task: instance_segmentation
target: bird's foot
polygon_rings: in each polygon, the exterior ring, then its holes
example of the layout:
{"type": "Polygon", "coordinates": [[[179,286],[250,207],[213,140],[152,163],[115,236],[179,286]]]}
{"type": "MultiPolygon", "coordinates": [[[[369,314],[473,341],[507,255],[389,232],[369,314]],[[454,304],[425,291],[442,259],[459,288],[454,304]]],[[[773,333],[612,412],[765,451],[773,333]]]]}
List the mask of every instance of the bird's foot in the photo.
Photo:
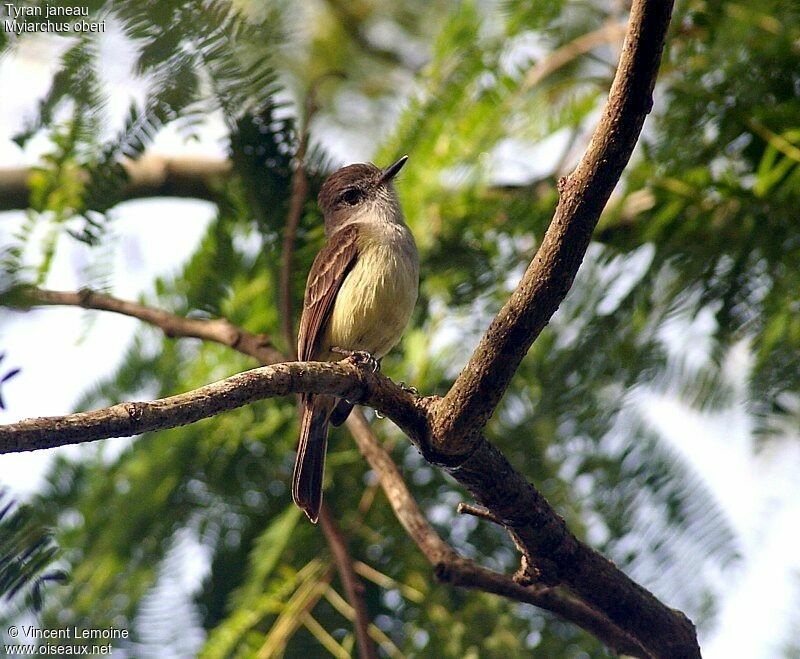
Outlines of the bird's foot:
{"type": "Polygon", "coordinates": [[[404,382],[402,380],[399,384],[399,387],[404,391],[413,395],[418,395],[418,391],[416,387],[408,385],[404,382]]]}
{"type": "Polygon", "coordinates": [[[380,368],[380,360],[375,358],[372,354],[366,351],[344,349],[339,347],[332,347],[330,350],[335,353],[341,354],[350,359],[357,365],[361,366],[365,366],[371,369],[373,373],[377,372],[380,368]]]}

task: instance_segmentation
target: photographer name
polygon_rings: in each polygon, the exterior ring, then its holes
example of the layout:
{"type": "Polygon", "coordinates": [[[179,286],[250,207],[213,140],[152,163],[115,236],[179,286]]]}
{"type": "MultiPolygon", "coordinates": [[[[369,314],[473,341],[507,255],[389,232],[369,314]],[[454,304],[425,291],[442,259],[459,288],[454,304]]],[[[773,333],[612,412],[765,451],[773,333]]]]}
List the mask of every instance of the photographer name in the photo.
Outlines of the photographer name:
{"type": "Polygon", "coordinates": [[[24,636],[30,639],[54,639],[87,640],[128,639],[129,635],[128,629],[120,629],[112,627],[100,629],[82,629],[75,627],[67,627],[59,629],[44,629],[32,626],[21,626],[17,629],[21,630],[24,636]]]}
{"type": "Polygon", "coordinates": [[[34,32],[54,33],[75,32],[105,32],[106,26],[106,20],[94,21],[82,20],[89,17],[89,6],[61,6],[55,5],[35,6],[17,6],[12,3],[4,3],[5,13],[9,18],[3,21],[4,32],[9,33],[19,34],[34,32]],[[57,22],[48,19],[63,18],[71,19],[71,22],[57,22]],[[30,22],[25,20],[29,18],[43,18],[49,20],[30,22]]]}

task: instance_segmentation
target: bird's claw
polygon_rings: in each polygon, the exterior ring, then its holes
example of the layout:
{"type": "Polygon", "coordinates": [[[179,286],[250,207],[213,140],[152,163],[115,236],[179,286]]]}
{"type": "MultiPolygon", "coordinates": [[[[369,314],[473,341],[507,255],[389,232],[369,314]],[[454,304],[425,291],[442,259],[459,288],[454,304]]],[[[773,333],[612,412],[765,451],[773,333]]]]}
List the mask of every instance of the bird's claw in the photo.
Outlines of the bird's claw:
{"type": "Polygon", "coordinates": [[[380,360],[376,359],[372,354],[366,351],[358,350],[350,350],[332,346],[331,351],[343,355],[347,358],[351,359],[356,365],[369,367],[373,373],[377,372],[380,368],[380,360]]]}
{"type": "Polygon", "coordinates": [[[413,395],[418,395],[418,391],[416,387],[408,385],[404,382],[402,380],[399,384],[399,387],[404,391],[413,395]]]}

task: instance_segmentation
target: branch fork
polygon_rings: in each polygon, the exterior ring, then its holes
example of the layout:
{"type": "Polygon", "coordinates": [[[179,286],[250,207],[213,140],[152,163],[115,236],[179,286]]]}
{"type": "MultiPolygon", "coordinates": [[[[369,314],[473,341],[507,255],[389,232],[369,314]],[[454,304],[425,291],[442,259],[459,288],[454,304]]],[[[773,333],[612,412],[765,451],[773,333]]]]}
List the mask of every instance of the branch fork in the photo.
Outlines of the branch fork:
{"type": "MultiPolygon", "coordinates": [[[[683,614],[668,607],[573,535],[547,501],[482,433],[525,354],[565,297],[581,263],[602,210],[627,163],[652,103],[652,93],[672,9],[672,0],[633,0],[628,30],[606,107],[588,148],[575,171],[559,185],[561,196],[552,221],[518,286],[492,322],[468,362],[444,398],[413,396],[387,378],[344,361],[335,363],[301,362],[283,363],[279,351],[244,332],[232,347],[271,365],[248,371],[184,394],[153,402],[129,403],[94,412],[29,420],[0,428],[0,452],[31,450],[182,425],[268,397],[293,393],[326,393],[353,400],[360,400],[392,419],[429,460],[444,467],[483,506],[480,515],[507,528],[524,559],[516,581],[463,559],[435,533],[417,509],[394,464],[356,413],[348,421],[360,450],[381,476],[381,483],[401,522],[435,567],[437,577],[465,587],[476,588],[547,608],[589,630],[615,651],[639,657],[677,658],[700,657],[694,626],[683,614]]],[[[174,318],[168,314],[111,298],[42,291],[39,304],[63,304],[66,295],[77,297],[72,303],[136,316],[178,336],[191,336],[232,345],[210,321],[174,318]]]]}

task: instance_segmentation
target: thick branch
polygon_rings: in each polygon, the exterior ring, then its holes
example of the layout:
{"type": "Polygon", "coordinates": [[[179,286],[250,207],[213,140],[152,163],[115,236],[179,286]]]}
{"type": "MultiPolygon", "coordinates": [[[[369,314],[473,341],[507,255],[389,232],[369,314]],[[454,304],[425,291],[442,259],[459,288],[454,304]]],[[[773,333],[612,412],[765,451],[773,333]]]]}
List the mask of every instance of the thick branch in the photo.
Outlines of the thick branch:
{"type": "Polygon", "coordinates": [[[530,566],[527,577],[530,582],[565,585],[585,602],[603,613],[617,626],[635,638],[656,658],[700,657],[694,626],[685,615],[664,605],[648,591],[630,579],[611,562],[582,542],[571,533],[563,520],[540,493],[521,474],[517,473],[502,453],[482,436],[477,447],[466,461],[456,468],[449,469],[452,476],[472,493],[476,500],[490,511],[493,517],[507,528],[526,559],[522,564],[530,566]]]}
{"type": "Polygon", "coordinates": [[[458,586],[491,593],[514,600],[531,604],[572,622],[590,633],[617,654],[633,657],[652,657],[636,640],[609,621],[606,617],[576,597],[560,590],[539,584],[524,586],[503,575],[485,568],[468,559],[458,558],[450,563],[443,563],[437,566],[437,576],[440,580],[458,586]]]}
{"type": "MultiPolygon", "coordinates": [[[[434,567],[438,579],[463,587],[490,592],[550,611],[583,628],[614,650],[631,656],[644,657],[649,655],[630,635],[608,620],[606,616],[574,597],[545,586],[524,586],[516,583],[508,576],[493,572],[459,556],[452,547],[443,540],[423,515],[392,458],[376,437],[360,410],[354,408],[346,423],[360,451],[377,475],[381,486],[400,523],[434,567]]],[[[30,288],[25,291],[28,302],[46,305],[68,305],[116,312],[134,317],[159,327],[168,336],[192,337],[221,343],[269,364],[283,360],[283,355],[270,345],[266,337],[251,334],[222,320],[203,320],[187,319],[132,302],[86,291],[79,293],[50,291],[30,288]]]]}
{"type": "Polygon", "coordinates": [[[637,657],[646,657],[650,654],[629,634],[613,623],[603,614],[573,596],[544,585],[523,586],[508,576],[487,569],[468,559],[463,558],[440,536],[423,515],[407,486],[397,466],[382,444],[376,440],[368,423],[359,410],[353,410],[347,423],[361,453],[377,474],[382,488],[398,519],[412,539],[435,568],[437,579],[462,587],[494,593],[507,598],[537,606],[574,623],[593,635],[615,652],[637,657]]]}
{"type": "Polygon", "coordinates": [[[153,401],[121,403],[104,409],[61,416],[29,419],[0,427],[0,453],[29,451],[114,437],[132,436],[151,431],[173,428],[208,418],[266,398],[299,393],[327,393],[351,400],[362,401],[394,419],[403,419],[411,432],[420,418],[419,401],[383,375],[356,366],[349,359],[337,363],[323,362],[296,362],[275,364],[243,372],[188,392],[153,401]]]}
{"type": "Polygon", "coordinates": [[[672,8],[672,0],[635,0],[619,64],[602,117],[587,150],[574,173],[561,181],[561,197],[552,221],[537,252],[515,291],[492,322],[474,353],[437,409],[434,436],[439,453],[452,456],[467,455],[479,440],[480,430],[491,416],[528,349],[553,315],[570,288],[584,256],[597,221],[634,148],[646,116],[652,106],[652,95],[672,8]]]}
{"type": "MultiPolygon", "coordinates": [[[[217,188],[218,183],[230,175],[232,170],[230,161],[200,157],[191,157],[178,158],[150,155],[134,161],[126,161],[122,164],[129,178],[120,193],[119,201],[155,197],[173,197],[190,198],[216,202],[219,198],[217,188]]],[[[28,182],[32,171],[24,167],[0,169],[0,211],[31,208],[31,198],[28,182]]]]}
{"type": "MultiPolygon", "coordinates": [[[[122,201],[126,200],[155,197],[188,197],[215,202],[218,198],[216,184],[231,175],[233,168],[229,161],[198,157],[173,158],[149,155],[137,160],[124,163],[128,181],[121,196],[122,201]]],[[[618,23],[610,23],[600,28],[580,36],[554,51],[531,68],[521,83],[522,90],[530,89],[570,62],[604,44],[616,42],[624,31],[624,26],[618,23]]],[[[25,209],[31,206],[30,193],[28,182],[32,170],[22,167],[12,168],[0,168],[0,211],[25,209]]],[[[342,3],[330,3],[341,17],[342,3]]]]}

